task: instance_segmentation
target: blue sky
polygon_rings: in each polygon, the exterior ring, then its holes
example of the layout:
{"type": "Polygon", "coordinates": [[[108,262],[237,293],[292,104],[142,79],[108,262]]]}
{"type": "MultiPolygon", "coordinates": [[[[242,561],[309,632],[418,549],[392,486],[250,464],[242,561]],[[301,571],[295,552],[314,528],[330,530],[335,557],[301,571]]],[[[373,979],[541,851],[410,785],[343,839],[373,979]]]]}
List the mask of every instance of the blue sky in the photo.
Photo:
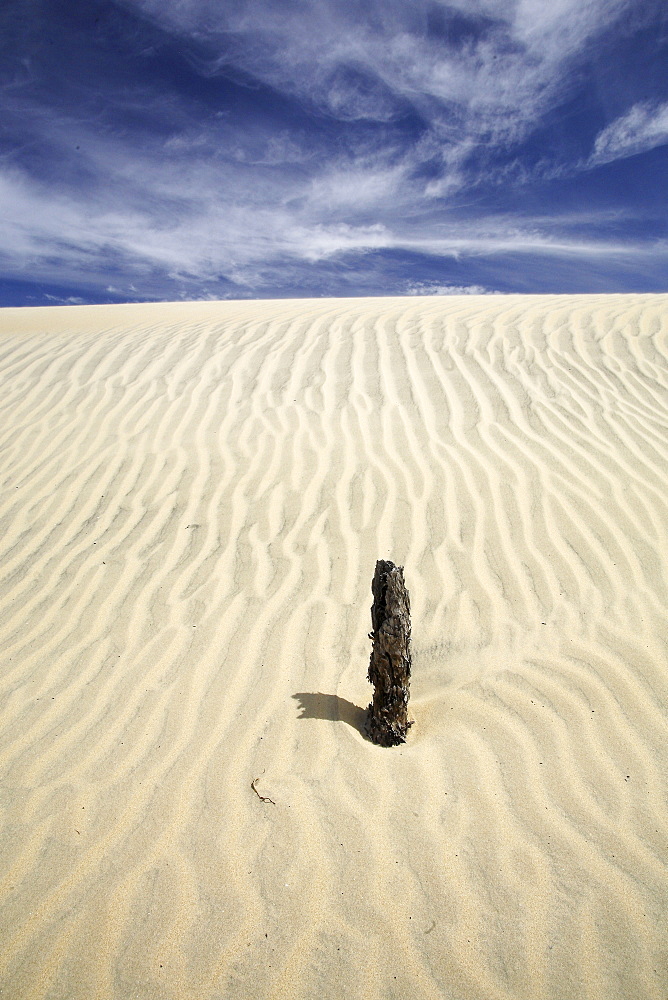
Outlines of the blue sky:
{"type": "Polygon", "coordinates": [[[0,305],[191,299],[492,292],[668,291],[668,5],[662,0],[232,0],[5,0],[0,9],[0,305]]]}

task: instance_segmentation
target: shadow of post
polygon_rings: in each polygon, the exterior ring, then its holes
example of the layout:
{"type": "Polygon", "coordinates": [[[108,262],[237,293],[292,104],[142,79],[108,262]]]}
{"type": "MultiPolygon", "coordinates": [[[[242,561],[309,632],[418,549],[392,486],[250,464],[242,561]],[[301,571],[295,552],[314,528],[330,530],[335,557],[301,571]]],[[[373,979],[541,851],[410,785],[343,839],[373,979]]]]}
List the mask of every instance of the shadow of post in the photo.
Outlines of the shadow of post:
{"type": "Polygon", "coordinates": [[[299,702],[300,719],[319,719],[329,721],[340,721],[349,725],[368,740],[365,728],[366,712],[346,699],[330,694],[301,692],[291,696],[299,702]]]}

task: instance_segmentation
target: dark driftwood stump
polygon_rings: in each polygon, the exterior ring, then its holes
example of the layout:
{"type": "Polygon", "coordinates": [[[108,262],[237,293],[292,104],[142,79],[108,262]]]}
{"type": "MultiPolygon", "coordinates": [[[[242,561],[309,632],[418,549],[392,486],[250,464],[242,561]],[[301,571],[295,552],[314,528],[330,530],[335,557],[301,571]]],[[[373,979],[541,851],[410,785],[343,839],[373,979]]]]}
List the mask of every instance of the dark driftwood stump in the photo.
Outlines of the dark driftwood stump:
{"type": "Polygon", "coordinates": [[[412,723],[408,719],[408,708],[411,661],[410,643],[411,637],[410,608],[409,596],[404,584],[403,567],[397,567],[391,561],[379,560],[376,565],[372,586],[373,600],[372,613],[373,643],[367,679],[374,685],[373,701],[367,709],[366,730],[372,742],[384,746],[398,745],[405,742],[407,730],[412,723]]]}

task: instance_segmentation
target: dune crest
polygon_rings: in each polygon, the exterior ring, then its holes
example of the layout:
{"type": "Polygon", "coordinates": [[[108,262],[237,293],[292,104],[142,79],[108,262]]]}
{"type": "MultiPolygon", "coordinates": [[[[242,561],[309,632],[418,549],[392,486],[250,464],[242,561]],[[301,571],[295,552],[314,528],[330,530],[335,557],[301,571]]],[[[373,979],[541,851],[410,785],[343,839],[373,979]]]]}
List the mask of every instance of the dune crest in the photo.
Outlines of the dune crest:
{"type": "Polygon", "coordinates": [[[0,583],[1,991],[21,1000],[303,998],[502,1000],[579,997],[589,1000],[658,1000],[668,995],[665,926],[668,847],[668,670],[668,295],[481,296],[68,307],[0,310],[0,583]],[[374,746],[364,735],[372,572],[377,558],[403,565],[412,605],[413,665],[408,742],[391,750],[374,746]]]}

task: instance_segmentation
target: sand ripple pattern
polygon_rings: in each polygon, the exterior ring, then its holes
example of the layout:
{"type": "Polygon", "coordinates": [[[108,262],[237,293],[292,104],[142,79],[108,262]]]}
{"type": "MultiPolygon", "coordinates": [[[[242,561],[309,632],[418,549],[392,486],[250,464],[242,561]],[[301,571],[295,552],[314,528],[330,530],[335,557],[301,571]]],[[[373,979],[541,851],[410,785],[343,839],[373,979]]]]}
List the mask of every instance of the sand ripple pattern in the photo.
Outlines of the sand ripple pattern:
{"type": "Polygon", "coordinates": [[[509,296],[185,304],[10,310],[0,312],[0,991],[20,1000],[248,1000],[287,997],[437,1000],[664,1000],[668,994],[666,931],[668,892],[668,296],[509,296]],[[363,737],[371,578],[377,557],[404,564],[414,609],[413,729],[404,748],[375,748],[363,737]]]}

